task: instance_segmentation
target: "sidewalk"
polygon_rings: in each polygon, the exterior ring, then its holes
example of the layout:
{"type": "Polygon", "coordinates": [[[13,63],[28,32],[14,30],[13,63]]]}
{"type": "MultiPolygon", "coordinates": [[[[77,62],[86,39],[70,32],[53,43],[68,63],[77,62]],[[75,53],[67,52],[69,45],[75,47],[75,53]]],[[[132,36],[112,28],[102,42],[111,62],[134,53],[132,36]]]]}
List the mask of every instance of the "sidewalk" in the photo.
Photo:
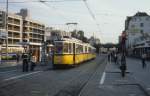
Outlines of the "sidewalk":
{"type": "Polygon", "coordinates": [[[147,91],[145,91],[145,90],[134,77],[134,71],[130,70],[130,68],[126,68],[128,69],[126,75],[126,77],[122,78],[121,75],[120,71],[119,66],[113,63],[114,62],[108,63],[110,62],[104,62],[107,63],[107,64],[103,73],[104,74],[99,74],[100,72],[100,67],[99,69],[95,76],[96,77],[93,77],[83,89],[81,92],[80,96],[148,96],[147,91]]]}
{"type": "Polygon", "coordinates": [[[149,76],[150,72],[150,61],[146,61],[147,66],[144,70],[142,67],[142,64],[141,59],[131,58],[127,58],[127,65],[129,70],[132,70],[134,78],[142,85],[149,94],[150,96],[150,74],[149,76]]]}

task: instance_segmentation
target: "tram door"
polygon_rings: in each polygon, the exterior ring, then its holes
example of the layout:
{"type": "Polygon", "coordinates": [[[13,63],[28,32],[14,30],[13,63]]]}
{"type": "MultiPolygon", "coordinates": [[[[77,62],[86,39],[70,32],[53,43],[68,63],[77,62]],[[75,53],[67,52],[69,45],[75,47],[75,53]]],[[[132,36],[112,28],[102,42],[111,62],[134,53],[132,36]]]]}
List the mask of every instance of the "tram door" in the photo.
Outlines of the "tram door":
{"type": "Polygon", "coordinates": [[[75,51],[76,47],[74,42],[73,44],[73,62],[75,65],[75,59],[76,49],[75,51]]]}

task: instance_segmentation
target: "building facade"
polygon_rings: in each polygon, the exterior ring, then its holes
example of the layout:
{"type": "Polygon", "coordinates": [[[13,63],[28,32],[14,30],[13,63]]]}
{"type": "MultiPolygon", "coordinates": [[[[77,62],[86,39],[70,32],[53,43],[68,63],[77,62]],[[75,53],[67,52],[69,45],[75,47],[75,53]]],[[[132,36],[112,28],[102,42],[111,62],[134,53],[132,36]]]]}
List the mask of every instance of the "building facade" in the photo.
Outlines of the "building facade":
{"type": "MultiPolygon", "coordinates": [[[[37,61],[40,61],[41,51],[41,47],[43,40],[44,42],[45,34],[45,25],[42,23],[38,21],[31,19],[28,14],[28,10],[26,9],[21,9],[20,13],[13,14],[9,13],[8,16],[7,22],[8,30],[8,52],[11,53],[16,53],[20,52],[20,53],[24,51],[23,46],[21,44],[22,40],[25,39],[28,41],[29,45],[29,50],[27,50],[37,57],[37,61]]],[[[5,13],[4,11],[0,11],[0,29],[5,29],[5,13]]],[[[4,43],[2,52],[6,53],[6,43],[4,43]]]]}
{"type": "Polygon", "coordinates": [[[23,40],[24,39],[28,40],[29,44],[29,51],[32,52],[33,55],[36,56],[38,61],[40,60],[40,56],[41,44],[44,40],[45,32],[45,25],[39,22],[26,17],[26,18],[23,19],[23,34],[22,32],[23,36],[23,40]]]}
{"type": "MultiPolygon", "coordinates": [[[[22,52],[23,50],[22,46],[18,43],[21,42],[22,42],[22,27],[23,29],[22,24],[23,21],[21,16],[15,14],[9,13],[8,16],[7,20],[8,24],[7,22],[8,35],[7,40],[8,38],[8,51],[9,53],[16,52],[22,52]]],[[[4,11],[0,11],[1,15],[0,13],[0,19],[1,17],[0,22],[1,22],[0,25],[0,29],[2,29],[0,30],[5,29],[5,13],[4,11]]],[[[2,52],[6,52],[6,39],[4,44],[3,42],[2,52]]]]}
{"type": "Polygon", "coordinates": [[[142,41],[143,43],[143,39],[145,41],[148,41],[146,40],[150,38],[145,37],[145,35],[150,36],[150,26],[149,28],[150,24],[150,17],[147,13],[143,12],[138,12],[133,16],[127,17],[127,18],[125,22],[125,31],[127,35],[127,41],[126,45],[127,43],[127,48],[132,48],[138,43],[142,41]]]}

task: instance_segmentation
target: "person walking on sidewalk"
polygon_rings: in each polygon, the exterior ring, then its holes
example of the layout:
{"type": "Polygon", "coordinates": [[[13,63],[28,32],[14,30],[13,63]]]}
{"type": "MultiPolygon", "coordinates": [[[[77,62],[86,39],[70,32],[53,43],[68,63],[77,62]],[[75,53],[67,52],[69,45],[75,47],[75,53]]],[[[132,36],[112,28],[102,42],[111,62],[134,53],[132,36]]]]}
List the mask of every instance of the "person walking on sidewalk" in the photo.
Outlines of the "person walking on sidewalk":
{"type": "Polygon", "coordinates": [[[32,56],[31,59],[30,71],[34,71],[34,69],[36,65],[36,57],[34,56],[32,56]]]}
{"type": "Polygon", "coordinates": [[[111,59],[111,54],[112,53],[108,52],[108,60],[110,63],[111,59]]]}
{"type": "Polygon", "coordinates": [[[118,62],[118,54],[116,53],[114,55],[114,59],[116,65],[118,62]]]}
{"type": "Polygon", "coordinates": [[[20,57],[19,53],[17,53],[16,56],[17,63],[19,63],[20,57]]]}
{"type": "Polygon", "coordinates": [[[142,61],[142,67],[145,68],[146,68],[146,63],[145,62],[146,58],[146,54],[145,53],[141,55],[143,56],[141,57],[142,61]]]}

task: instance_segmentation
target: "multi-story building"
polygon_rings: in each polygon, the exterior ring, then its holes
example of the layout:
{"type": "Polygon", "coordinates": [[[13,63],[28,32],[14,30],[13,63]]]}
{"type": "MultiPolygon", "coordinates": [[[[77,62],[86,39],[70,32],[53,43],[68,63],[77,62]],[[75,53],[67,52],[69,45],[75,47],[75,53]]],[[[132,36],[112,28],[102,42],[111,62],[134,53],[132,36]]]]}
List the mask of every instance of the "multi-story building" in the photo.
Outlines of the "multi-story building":
{"type": "Polygon", "coordinates": [[[53,29],[52,27],[46,27],[45,32],[45,41],[48,41],[50,43],[51,38],[49,37],[51,37],[51,33],[53,29]]]}
{"type": "MultiPolygon", "coordinates": [[[[21,9],[20,13],[14,14],[9,13],[8,16],[7,27],[8,25],[8,52],[10,53],[15,52],[15,53],[19,52],[23,52],[24,51],[22,46],[20,42],[22,42],[22,41],[24,38],[28,40],[29,47],[29,51],[33,53],[33,55],[35,55],[36,56],[38,61],[40,60],[41,45],[43,44],[40,44],[44,41],[45,33],[45,25],[42,23],[32,19],[29,17],[27,9],[21,9]]],[[[0,29],[5,29],[5,12],[3,11],[1,12],[0,13],[0,29]]],[[[1,52],[5,52],[6,48],[6,44],[3,44],[3,51],[1,52]]]]}
{"type": "MultiPolygon", "coordinates": [[[[22,17],[15,14],[9,13],[8,16],[7,22],[8,22],[7,24],[8,28],[7,26],[8,30],[8,39],[7,37],[8,41],[8,52],[19,52],[23,51],[23,49],[21,45],[20,46],[19,42],[22,42],[22,21],[23,23],[22,17]]],[[[0,29],[5,29],[5,13],[4,11],[0,11],[1,15],[0,13],[0,23],[1,21],[0,25],[0,29]]],[[[1,52],[6,52],[6,43],[4,43],[2,49],[3,51],[1,52]]]]}
{"type": "Polygon", "coordinates": [[[4,11],[0,11],[0,29],[4,29],[5,27],[5,12],[4,11]]]}
{"type": "MultiPolygon", "coordinates": [[[[30,51],[34,54],[32,55],[39,56],[40,54],[41,47],[40,49],[41,44],[44,40],[45,30],[45,25],[37,21],[35,21],[29,18],[24,18],[23,21],[23,38],[26,38],[28,40],[29,44],[29,47],[30,51]]],[[[41,57],[38,57],[38,61],[40,58],[41,57]]]]}
{"type": "Polygon", "coordinates": [[[133,16],[127,17],[126,21],[125,22],[125,31],[127,34],[127,41],[126,45],[127,43],[127,48],[131,48],[137,44],[139,42],[147,39],[149,38],[144,38],[144,34],[150,35],[150,26],[149,28],[150,24],[150,17],[147,13],[143,12],[138,12],[133,16]]]}

